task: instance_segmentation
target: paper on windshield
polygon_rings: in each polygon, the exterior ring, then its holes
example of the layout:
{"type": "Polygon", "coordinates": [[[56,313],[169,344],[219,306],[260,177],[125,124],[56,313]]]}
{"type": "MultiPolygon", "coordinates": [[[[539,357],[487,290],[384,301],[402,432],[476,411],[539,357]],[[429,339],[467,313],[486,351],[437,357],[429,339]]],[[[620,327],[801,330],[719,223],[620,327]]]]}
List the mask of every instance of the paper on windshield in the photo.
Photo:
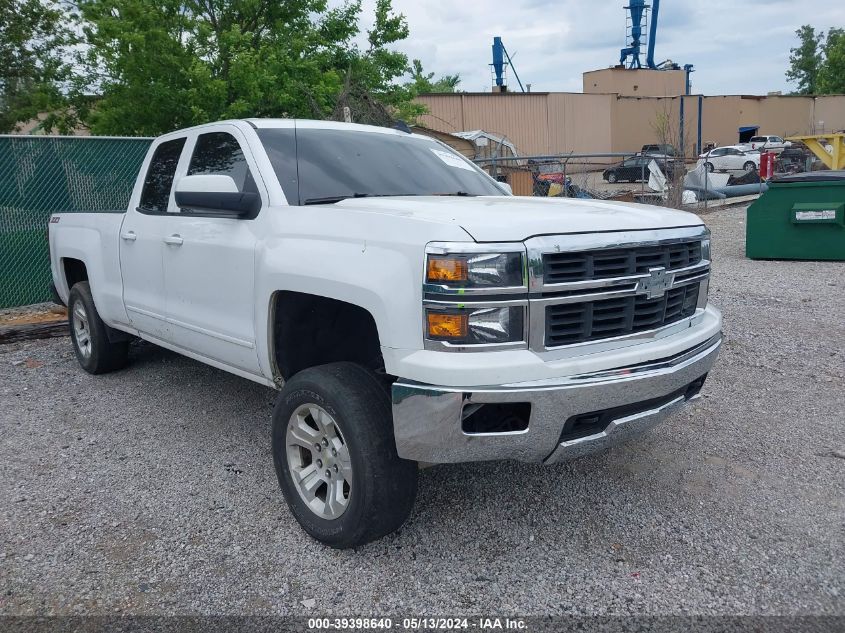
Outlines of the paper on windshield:
{"type": "Polygon", "coordinates": [[[461,158],[449,152],[437,149],[431,148],[429,149],[443,162],[447,165],[453,167],[463,169],[470,171],[475,171],[473,167],[461,158]]]}

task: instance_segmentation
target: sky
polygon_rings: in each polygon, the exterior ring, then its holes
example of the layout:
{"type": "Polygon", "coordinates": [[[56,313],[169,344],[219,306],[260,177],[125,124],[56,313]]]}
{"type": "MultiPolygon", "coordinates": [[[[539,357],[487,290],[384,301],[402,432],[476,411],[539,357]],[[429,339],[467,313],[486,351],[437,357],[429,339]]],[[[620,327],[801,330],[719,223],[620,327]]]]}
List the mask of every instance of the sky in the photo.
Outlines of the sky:
{"type": "MultiPolygon", "coordinates": [[[[611,66],[618,63],[620,49],[625,45],[625,0],[393,0],[393,7],[407,17],[411,37],[396,46],[412,59],[419,58],[428,73],[461,75],[460,89],[470,92],[491,90],[492,37],[500,34],[523,84],[530,83],[533,91],[559,91],[582,92],[582,72],[611,66]]],[[[696,67],[692,77],[693,93],[716,94],[763,94],[794,89],[785,79],[790,48],[797,45],[795,30],[804,23],[822,29],[845,26],[845,0],[662,0],[655,49],[655,62],[671,59],[682,66],[690,62],[696,67]]],[[[371,24],[374,0],[364,0],[362,27],[371,24]]],[[[518,89],[515,79],[509,74],[510,90],[518,89]]]]}

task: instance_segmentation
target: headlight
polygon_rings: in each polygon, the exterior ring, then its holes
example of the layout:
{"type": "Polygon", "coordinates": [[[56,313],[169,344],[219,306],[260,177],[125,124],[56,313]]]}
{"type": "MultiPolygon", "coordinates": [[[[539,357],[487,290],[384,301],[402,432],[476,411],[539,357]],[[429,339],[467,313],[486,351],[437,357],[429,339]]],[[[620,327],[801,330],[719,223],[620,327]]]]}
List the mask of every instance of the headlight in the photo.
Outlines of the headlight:
{"type": "Polygon", "coordinates": [[[707,239],[702,240],[701,245],[701,255],[702,259],[707,260],[711,260],[711,242],[708,235],[707,239]]]}
{"type": "Polygon", "coordinates": [[[524,341],[524,306],[511,306],[509,307],[492,307],[426,308],[426,327],[427,337],[431,340],[447,342],[458,345],[499,344],[524,341]]]}
{"type": "MultiPolygon", "coordinates": [[[[697,308],[706,308],[708,301],[709,287],[709,274],[708,277],[701,281],[699,287],[699,294],[697,302],[697,308]]],[[[711,246],[711,234],[709,230],[707,230],[705,235],[701,242],[701,256],[702,260],[712,261],[711,246]]]]}
{"type": "Polygon", "coordinates": [[[470,243],[432,242],[427,245],[423,283],[423,333],[426,349],[442,351],[487,351],[505,348],[510,349],[527,347],[528,290],[525,246],[520,243],[470,243]]]}
{"type": "Polygon", "coordinates": [[[525,285],[522,252],[510,252],[508,253],[448,254],[444,255],[428,254],[426,268],[426,283],[466,288],[516,287],[525,285]]]}

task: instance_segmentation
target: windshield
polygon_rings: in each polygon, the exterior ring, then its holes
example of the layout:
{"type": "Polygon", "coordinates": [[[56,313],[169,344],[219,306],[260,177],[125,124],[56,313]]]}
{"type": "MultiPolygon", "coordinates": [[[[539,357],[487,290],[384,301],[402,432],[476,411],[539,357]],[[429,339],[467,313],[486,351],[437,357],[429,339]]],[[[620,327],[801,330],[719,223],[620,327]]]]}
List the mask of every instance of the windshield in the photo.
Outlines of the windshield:
{"type": "Polygon", "coordinates": [[[500,196],[505,194],[491,179],[446,146],[431,140],[404,135],[352,130],[316,128],[265,128],[257,131],[290,204],[304,205],[336,202],[344,198],[379,196],[460,195],[500,196]]]}

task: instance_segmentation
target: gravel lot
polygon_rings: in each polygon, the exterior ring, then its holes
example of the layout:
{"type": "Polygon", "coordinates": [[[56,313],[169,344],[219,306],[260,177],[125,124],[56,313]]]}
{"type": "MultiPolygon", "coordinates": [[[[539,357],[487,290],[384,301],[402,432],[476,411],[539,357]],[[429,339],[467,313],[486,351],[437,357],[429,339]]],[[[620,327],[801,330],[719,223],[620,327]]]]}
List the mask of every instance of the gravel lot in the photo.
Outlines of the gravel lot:
{"type": "Polygon", "coordinates": [[[502,463],[435,467],[422,472],[417,509],[401,532],[357,551],[338,552],[316,545],[298,527],[285,506],[273,472],[268,438],[273,391],[146,344],[135,345],[129,369],[96,379],[78,369],[67,338],[0,346],[0,500],[0,614],[484,614],[845,614],[845,320],[845,263],[752,262],[743,258],[744,209],[720,210],[706,217],[714,233],[715,271],[711,297],[725,312],[726,345],[698,403],[638,441],[597,456],[552,467],[502,463]]]}

